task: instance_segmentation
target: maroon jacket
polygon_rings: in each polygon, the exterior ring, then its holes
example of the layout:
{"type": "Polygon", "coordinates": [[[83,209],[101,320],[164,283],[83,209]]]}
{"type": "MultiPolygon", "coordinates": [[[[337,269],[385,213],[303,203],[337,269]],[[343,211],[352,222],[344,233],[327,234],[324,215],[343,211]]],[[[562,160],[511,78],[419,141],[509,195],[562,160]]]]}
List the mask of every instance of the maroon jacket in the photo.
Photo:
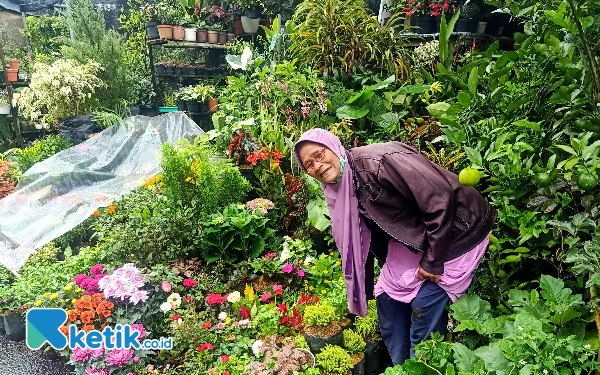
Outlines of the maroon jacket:
{"type": "Polygon", "coordinates": [[[475,188],[462,185],[456,175],[430,161],[415,149],[400,142],[389,142],[354,148],[348,151],[349,164],[354,172],[357,197],[362,207],[379,227],[392,237],[401,242],[411,249],[425,253],[419,266],[431,274],[442,274],[444,270],[444,263],[460,256],[472,249],[490,233],[498,213],[481,195],[475,188]]]}

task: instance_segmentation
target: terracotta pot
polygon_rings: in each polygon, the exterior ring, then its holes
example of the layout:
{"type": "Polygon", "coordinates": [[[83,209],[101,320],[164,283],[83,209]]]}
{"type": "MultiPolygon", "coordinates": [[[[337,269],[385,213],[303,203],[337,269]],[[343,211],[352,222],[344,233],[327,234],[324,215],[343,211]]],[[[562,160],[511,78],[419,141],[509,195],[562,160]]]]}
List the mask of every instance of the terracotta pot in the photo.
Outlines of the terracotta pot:
{"type": "Polygon", "coordinates": [[[220,44],[222,45],[227,43],[227,34],[223,32],[219,32],[218,35],[218,44],[220,44]]]}
{"type": "Polygon", "coordinates": [[[236,34],[230,33],[232,34],[228,33],[227,36],[227,40],[228,42],[234,40],[236,38],[236,34]]]}
{"type": "Polygon", "coordinates": [[[213,44],[217,44],[218,40],[218,32],[209,30],[208,33],[208,43],[213,44]]]}
{"type": "Polygon", "coordinates": [[[173,40],[173,27],[170,25],[159,25],[158,28],[160,40],[161,39],[173,40]]]}
{"type": "Polygon", "coordinates": [[[209,112],[213,113],[218,111],[218,102],[219,104],[218,98],[210,98],[212,99],[208,99],[208,106],[209,112]]]}
{"type": "Polygon", "coordinates": [[[206,29],[198,29],[197,32],[197,42],[202,43],[207,43],[208,39],[208,30],[206,29]]]}
{"type": "Polygon", "coordinates": [[[17,82],[18,80],[18,69],[12,69],[8,68],[10,69],[6,69],[7,78],[8,82],[17,82]]]}
{"type": "Polygon", "coordinates": [[[10,69],[14,69],[18,70],[20,66],[20,60],[11,60],[10,63],[10,69]]]}
{"type": "Polygon", "coordinates": [[[173,39],[176,40],[184,40],[185,36],[185,29],[181,26],[173,26],[173,39]]]}
{"type": "Polygon", "coordinates": [[[235,27],[235,34],[238,35],[243,35],[244,33],[244,31],[241,20],[240,18],[236,18],[234,21],[235,27]]]}
{"type": "Polygon", "coordinates": [[[197,29],[193,28],[185,28],[185,35],[184,39],[187,41],[196,42],[197,34],[197,29]]]}
{"type": "Polygon", "coordinates": [[[244,32],[249,34],[253,34],[257,32],[259,28],[260,24],[260,18],[250,18],[246,16],[241,16],[241,21],[244,32]]]}

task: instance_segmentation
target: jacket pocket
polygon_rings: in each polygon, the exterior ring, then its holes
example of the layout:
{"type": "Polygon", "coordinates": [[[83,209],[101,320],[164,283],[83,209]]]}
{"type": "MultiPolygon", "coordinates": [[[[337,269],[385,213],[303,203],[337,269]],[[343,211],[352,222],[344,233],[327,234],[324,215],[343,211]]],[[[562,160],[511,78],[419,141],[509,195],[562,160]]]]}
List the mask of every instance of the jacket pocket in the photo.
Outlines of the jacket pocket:
{"type": "Polygon", "coordinates": [[[455,216],[455,222],[467,229],[469,229],[472,227],[473,223],[469,220],[467,219],[465,215],[458,213],[456,213],[455,216]]]}

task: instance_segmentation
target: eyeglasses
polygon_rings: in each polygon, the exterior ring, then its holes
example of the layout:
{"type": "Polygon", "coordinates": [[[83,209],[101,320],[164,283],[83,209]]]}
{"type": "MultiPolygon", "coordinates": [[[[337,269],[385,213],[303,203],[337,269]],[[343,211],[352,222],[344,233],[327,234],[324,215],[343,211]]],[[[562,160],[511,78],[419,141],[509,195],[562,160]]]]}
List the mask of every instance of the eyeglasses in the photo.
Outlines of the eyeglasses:
{"type": "Polygon", "coordinates": [[[319,150],[314,152],[311,156],[311,159],[310,159],[303,163],[306,170],[309,174],[314,168],[314,162],[319,162],[324,158],[325,154],[325,147],[324,147],[319,150]]]}

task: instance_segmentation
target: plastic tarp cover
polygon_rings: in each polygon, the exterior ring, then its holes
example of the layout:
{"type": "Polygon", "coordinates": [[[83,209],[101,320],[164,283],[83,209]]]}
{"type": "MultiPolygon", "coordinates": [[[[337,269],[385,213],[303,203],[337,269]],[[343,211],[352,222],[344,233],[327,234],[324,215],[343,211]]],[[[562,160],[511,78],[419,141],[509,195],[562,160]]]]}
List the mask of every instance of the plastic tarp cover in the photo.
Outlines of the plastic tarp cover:
{"type": "Polygon", "coordinates": [[[14,192],[0,201],[0,264],[16,273],[24,264],[27,258],[39,248],[72,229],[93,214],[97,208],[110,206],[111,202],[139,187],[146,181],[161,172],[160,159],[162,144],[166,142],[173,143],[184,138],[191,140],[204,133],[195,123],[180,111],[156,117],[136,116],[125,119],[119,124],[106,129],[86,141],[36,164],[23,175],[14,192]]]}

